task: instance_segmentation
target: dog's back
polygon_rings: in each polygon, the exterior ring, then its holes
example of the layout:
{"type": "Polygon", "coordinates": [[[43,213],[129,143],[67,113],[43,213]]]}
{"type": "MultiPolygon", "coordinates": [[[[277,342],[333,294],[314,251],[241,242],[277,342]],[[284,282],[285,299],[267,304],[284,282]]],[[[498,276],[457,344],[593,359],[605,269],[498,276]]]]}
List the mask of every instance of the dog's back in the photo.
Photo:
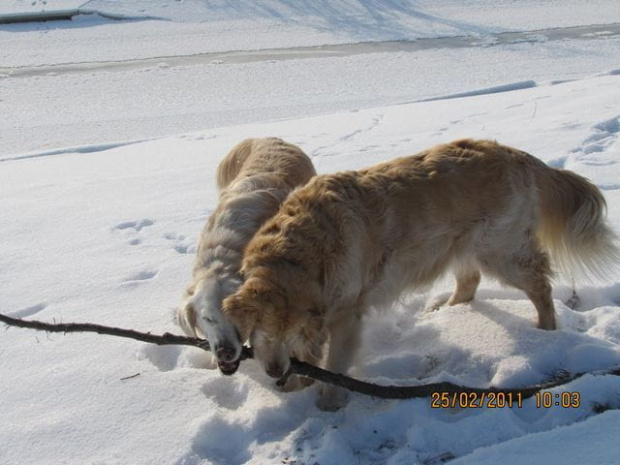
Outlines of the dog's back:
{"type": "Polygon", "coordinates": [[[252,176],[274,174],[277,181],[285,183],[289,188],[303,185],[316,173],[310,159],[299,147],[276,138],[246,139],[235,146],[219,164],[216,173],[218,189],[221,192],[230,186],[233,181],[238,181],[252,176]]]}
{"type": "Polygon", "coordinates": [[[352,298],[362,292],[378,304],[384,304],[379,297],[382,292],[387,300],[407,287],[433,282],[455,258],[474,253],[474,247],[499,247],[498,240],[511,241],[515,238],[509,232],[530,227],[537,208],[537,188],[533,173],[528,164],[528,155],[482,142],[473,147],[469,140],[438,146],[414,156],[399,158],[366,169],[319,176],[293,194],[273,219],[266,224],[248,247],[245,258],[248,268],[269,256],[283,255],[283,261],[322,262],[326,289],[333,287],[330,299],[352,298]],[[286,228],[274,228],[275,223],[286,228]]]}
{"type": "Polygon", "coordinates": [[[383,275],[382,267],[397,267],[383,286],[398,287],[400,281],[417,285],[432,282],[450,263],[491,255],[497,251],[513,250],[515,242],[523,241],[522,236],[528,236],[552,255],[557,266],[566,273],[597,272],[620,262],[614,235],[604,221],[605,201],[599,190],[584,178],[572,172],[553,169],[527,153],[490,141],[466,140],[436,146],[417,155],[392,160],[366,169],[320,176],[296,193],[274,219],[276,223],[299,224],[300,234],[309,235],[302,225],[305,212],[312,211],[313,234],[323,238],[316,242],[327,249],[326,260],[338,256],[338,251],[351,251],[352,256],[340,256],[332,266],[340,269],[349,262],[349,273],[358,274],[366,284],[383,275]],[[329,230],[337,234],[326,235],[329,230]]]}
{"type": "Polygon", "coordinates": [[[275,214],[282,203],[292,190],[307,183],[316,173],[311,160],[299,147],[277,138],[262,138],[260,139],[246,139],[233,148],[218,167],[217,174],[218,185],[223,186],[220,191],[218,205],[205,226],[199,242],[194,274],[200,274],[213,257],[212,253],[220,244],[241,253],[254,234],[264,222],[275,214]]]}

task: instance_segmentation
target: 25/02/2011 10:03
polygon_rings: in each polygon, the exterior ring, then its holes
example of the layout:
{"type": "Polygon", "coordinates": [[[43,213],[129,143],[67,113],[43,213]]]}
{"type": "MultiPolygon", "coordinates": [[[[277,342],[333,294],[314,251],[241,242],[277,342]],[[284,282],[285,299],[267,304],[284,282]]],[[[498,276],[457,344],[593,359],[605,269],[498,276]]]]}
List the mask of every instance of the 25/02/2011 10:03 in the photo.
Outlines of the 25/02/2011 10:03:
{"type": "MultiPolygon", "coordinates": [[[[503,408],[522,407],[524,399],[522,393],[507,392],[497,391],[499,392],[477,393],[459,393],[437,392],[432,393],[431,398],[431,408],[503,408]]],[[[580,392],[569,392],[554,393],[547,391],[542,391],[534,394],[535,403],[537,408],[550,408],[554,407],[569,408],[579,408],[581,404],[580,392]]]]}

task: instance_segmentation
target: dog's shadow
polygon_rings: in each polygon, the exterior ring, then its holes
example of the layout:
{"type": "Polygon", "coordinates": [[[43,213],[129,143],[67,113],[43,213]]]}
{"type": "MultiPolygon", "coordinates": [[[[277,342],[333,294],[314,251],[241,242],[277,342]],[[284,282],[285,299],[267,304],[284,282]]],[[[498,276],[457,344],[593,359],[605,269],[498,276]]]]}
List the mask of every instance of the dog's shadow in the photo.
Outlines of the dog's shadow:
{"type": "Polygon", "coordinates": [[[518,292],[506,292],[490,290],[479,293],[484,298],[451,307],[444,306],[432,311],[427,310],[426,304],[418,301],[416,305],[403,305],[388,315],[377,312],[368,318],[359,366],[356,375],[378,380],[382,383],[411,384],[424,384],[448,379],[478,387],[488,386],[499,378],[505,381],[540,381],[541,372],[548,366],[548,357],[540,355],[548,352],[549,345],[557,347],[551,352],[557,354],[559,346],[566,345],[562,341],[567,339],[564,331],[544,331],[536,328],[537,315],[533,305],[518,292]],[[506,378],[502,373],[509,369],[515,372],[506,378]]]}

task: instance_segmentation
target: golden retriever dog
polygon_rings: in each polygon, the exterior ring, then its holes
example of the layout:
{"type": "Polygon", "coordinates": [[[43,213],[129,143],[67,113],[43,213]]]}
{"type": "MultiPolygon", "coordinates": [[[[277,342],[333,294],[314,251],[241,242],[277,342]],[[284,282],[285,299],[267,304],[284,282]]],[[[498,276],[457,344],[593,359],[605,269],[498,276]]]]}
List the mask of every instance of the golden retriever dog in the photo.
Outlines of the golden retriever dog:
{"type": "Polygon", "coordinates": [[[182,304],[177,312],[177,322],[189,336],[206,338],[209,342],[220,369],[224,374],[233,374],[237,369],[243,341],[239,339],[236,329],[220,311],[223,299],[236,291],[242,283],[240,272],[243,251],[249,241],[263,223],[277,212],[280,205],[292,190],[306,183],[316,172],[310,159],[300,148],[276,138],[246,139],[232,149],[218,166],[217,179],[219,198],[217,208],[209,218],[200,236],[191,284],[187,287],[182,304]]]}
{"type": "MultiPolygon", "coordinates": [[[[525,292],[538,313],[538,327],[549,331],[557,328],[550,284],[550,255],[565,268],[598,272],[617,263],[620,255],[612,232],[604,222],[605,202],[598,188],[573,172],[553,169],[527,153],[487,140],[461,140],[433,147],[414,156],[400,158],[361,170],[318,176],[289,196],[275,216],[265,223],[249,243],[242,264],[243,285],[224,301],[223,310],[244,338],[248,338],[267,375],[277,379],[287,375],[291,356],[315,364],[321,361],[324,343],[330,339],[325,369],[345,374],[353,360],[359,344],[361,318],[367,308],[390,305],[405,291],[432,282],[450,267],[456,274],[456,288],[446,304],[453,305],[473,300],[482,271],[525,292]]],[[[332,386],[322,386],[318,406],[331,411],[345,404],[346,392],[332,386]]],[[[296,389],[310,381],[291,378],[284,389],[296,389]]]]}

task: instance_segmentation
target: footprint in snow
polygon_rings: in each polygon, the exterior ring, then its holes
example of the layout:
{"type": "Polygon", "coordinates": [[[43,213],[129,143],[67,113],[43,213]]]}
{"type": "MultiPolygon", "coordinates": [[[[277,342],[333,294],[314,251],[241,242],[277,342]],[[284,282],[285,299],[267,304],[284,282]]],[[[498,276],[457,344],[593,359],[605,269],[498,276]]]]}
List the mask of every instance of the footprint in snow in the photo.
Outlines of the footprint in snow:
{"type": "Polygon", "coordinates": [[[116,230],[133,230],[137,232],[141,231],[143,228],[148,227],[154,225],[154,220],[147,218],[133,221],[127,221],[119,223],[113,228],[116,230]]]}
{"type": "Polygon", "coordinates": [[[113,232],[120,234],[127,239],[127,245],[136,246],[142,244],[142,238],[138,236],[143,229],[155,225],[155,220],[148,218],[143,218],[143,219],[128,221],[124,221],[116,224],[112,229],[113,232]]]}
{"type": "MultiPolygon", "coordinates": [[[[587,155],[602,152],[612,145],[618,138],[620,133],[620,116],[603,121],[593,126],[591,135],[586,138],[580,147],[574,150],[574,152],[579,152],[587,155]]],[[[596,160],[592,160],[592,163],[596,163],[596,160]]]]}
{"type": "Polygon", "coordinates": [[[123,280],[123,285],[131,287],[139,285],[150,281],[154,279],[157,275],[159,271],[145,270],[134,274],[128,277],[123,280]]]}
{"type": "Polygon", "coordinates": [[[620,143],[620,115],[616,117],[600,122],[592,126],[590,130],[590,135],[583,140],[582,144],[572,150],[572,154],[566,159],[567,168],[575,170],[592,179],[596,179],[598,187],[604,190],[616,190],[620,188],[620,184],[614,174],[616,170],[610,168],[619,163],[617,156],[617,149],[620,143]]]}
{"type": "Polygon", "coordinates": [[[172,233],[167,233],[163,235],[164,238],[172,243],[172,248],[180,254],[192,254],[196,252],[196,246],[194,242],[182,234],[172,233]]]}

